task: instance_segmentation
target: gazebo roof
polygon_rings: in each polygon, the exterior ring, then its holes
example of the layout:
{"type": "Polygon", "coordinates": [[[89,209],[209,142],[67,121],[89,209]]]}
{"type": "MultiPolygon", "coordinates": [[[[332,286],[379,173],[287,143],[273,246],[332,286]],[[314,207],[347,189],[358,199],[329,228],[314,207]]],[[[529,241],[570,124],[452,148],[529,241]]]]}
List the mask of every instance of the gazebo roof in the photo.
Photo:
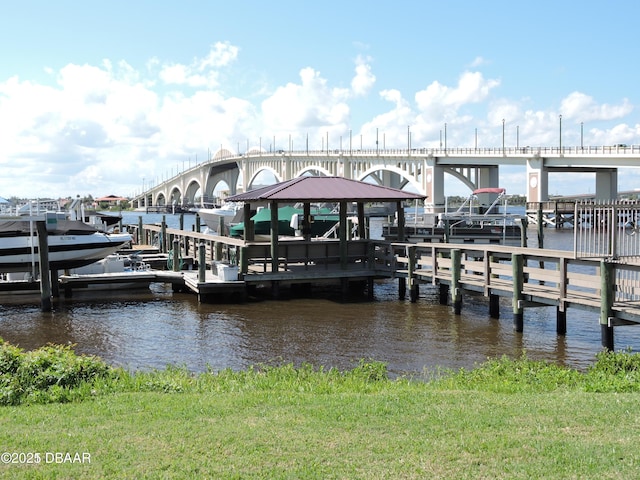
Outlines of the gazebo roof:
{"type": "Polygon", "coordinates": [[[401,190],[372,184],[365,182],[338,177],[323,177],[303,176],[287,181],[264,187],[259,188],[243,193],[227,197],[226,201],[239,202],[264,201],[291,202],[335,202],[339,201],[364,202],[394,202],[403,200],[424,199],[426,196],[401,190]]]}

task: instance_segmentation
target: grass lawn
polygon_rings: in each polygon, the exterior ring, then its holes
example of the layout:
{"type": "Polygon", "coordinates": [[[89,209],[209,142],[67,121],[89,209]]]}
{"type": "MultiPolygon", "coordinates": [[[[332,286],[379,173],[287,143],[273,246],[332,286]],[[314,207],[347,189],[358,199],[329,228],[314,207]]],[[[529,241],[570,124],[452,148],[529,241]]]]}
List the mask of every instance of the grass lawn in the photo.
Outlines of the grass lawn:
{"type": "MultiPolygon", "coordinates": [[[[640,433],[638,356],[628,354],[602,354],[591,371],[582,373],[527,359],[489,361],[473,370],[454,372],[435,378],[389,380],[383,363],[362,362],[349,372],[317,370],[308,365],[253,368],[243,372],[221,371],[194,375],[180,369],[132,374],[114,369],[65,388],[67,395],[41,386],[39,392],[52,391],[52,395],[7,396],[14,401],[0,407],[0,452],[14,453],[0,462],[0,478],[228,478],[325,479],[450,478],[454,479],[535,478],[639,478],[640,454],[636,444],[640,433]]],[[[67,364],[77,360],[68,350],[60,348],[67,364]]],[[[13,351],[22,358],[29,354],[13,351]]]]}

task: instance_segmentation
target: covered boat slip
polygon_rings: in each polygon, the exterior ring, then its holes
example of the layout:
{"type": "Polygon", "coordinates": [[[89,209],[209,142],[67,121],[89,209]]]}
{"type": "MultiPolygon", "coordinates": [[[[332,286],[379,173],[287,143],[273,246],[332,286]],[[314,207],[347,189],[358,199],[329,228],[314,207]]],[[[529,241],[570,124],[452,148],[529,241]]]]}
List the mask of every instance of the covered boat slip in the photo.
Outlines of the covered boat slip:
{"type": "MultiPolygon", "coordinates": [[[[314,177],[306,176],[229,197],[227,201],[244,202],[245,212],[250,212],[252,203],[268,202],[271,214],[270,269],[272,274],[278,272],[280,267],[279,220],[277,214],[279,203],[302,202],[304,211],[301,228],[304,241],[310,241],[312,224],[311,203],[334,202],[339,204],[338,255],[340,267],[345,270],[349,262],[349,244],[354,241],[350,237],[347,218],[347,207],[349,203],[357,203],[358,231],[356,237],[361,240],[366,239],[364,203],[387,202],[394,202],[397,206],[398,221],[401,226],[400,239],[405,239],[402,230],[404,223],[403,201],[408,200],[423,200],[424,196],[404,191],[339,177],[314,177]]],[[[253,225],[249,221],[244,236],[245,241],[250,242],[254,239],[253,225]]],[[[326,255],[327,259],[332,255],[326,255]]]]}

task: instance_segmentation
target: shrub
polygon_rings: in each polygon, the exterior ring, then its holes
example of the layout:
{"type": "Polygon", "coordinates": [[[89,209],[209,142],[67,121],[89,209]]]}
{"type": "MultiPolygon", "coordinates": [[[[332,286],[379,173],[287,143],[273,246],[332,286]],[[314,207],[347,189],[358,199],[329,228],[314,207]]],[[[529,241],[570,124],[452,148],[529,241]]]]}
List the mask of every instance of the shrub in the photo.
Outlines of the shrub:
{"type": "Polygon", "coordinates": [[[629,351],[623,351],[615,352],[603,351],[597,354],[595,363],[588,369],[585,380],[585,388],[587,391],[602,392],[631,392],[640,391],[640,354],[633,354],[629,351]]]}
{"type": "Polygon", "coordinates": [[[9,344],[0,339],[0,405],[13,405],[21,403],[44,403],[69,401],[81,394],[81,386],[92,383],[97,379],[103,379],[112,376],[114,371],[111,367],[97,357],[80,355],[76,355],[70,346],[48,345],[32,351],[26,352],[19,348],[9,344]]]}

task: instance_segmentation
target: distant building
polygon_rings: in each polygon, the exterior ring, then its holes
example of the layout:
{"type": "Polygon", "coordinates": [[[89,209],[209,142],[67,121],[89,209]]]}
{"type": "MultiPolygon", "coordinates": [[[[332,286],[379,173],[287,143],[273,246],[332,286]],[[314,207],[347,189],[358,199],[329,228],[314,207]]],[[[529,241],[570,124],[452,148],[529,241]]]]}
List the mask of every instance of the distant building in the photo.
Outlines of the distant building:
{"type": "Polygon", "coordinates": [[[101,197],[94,200],[99,204],[102,203],[108,203],[110,207],[119,205],[122,202],[127,201],[129,200],[125,197],[121,197],[113,195],[108,195],[110,196],[101,197]]]}

